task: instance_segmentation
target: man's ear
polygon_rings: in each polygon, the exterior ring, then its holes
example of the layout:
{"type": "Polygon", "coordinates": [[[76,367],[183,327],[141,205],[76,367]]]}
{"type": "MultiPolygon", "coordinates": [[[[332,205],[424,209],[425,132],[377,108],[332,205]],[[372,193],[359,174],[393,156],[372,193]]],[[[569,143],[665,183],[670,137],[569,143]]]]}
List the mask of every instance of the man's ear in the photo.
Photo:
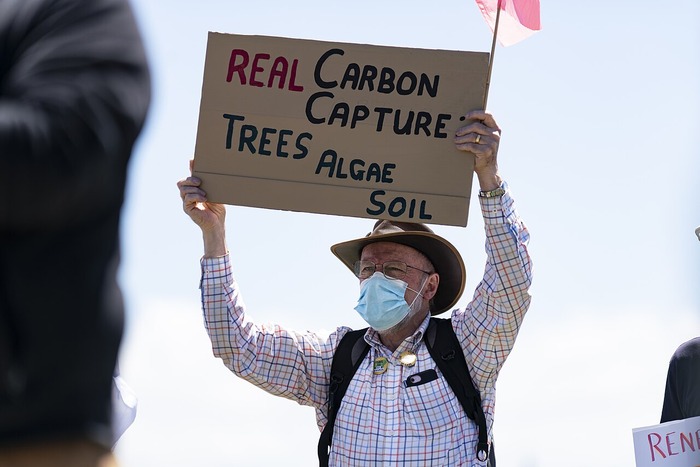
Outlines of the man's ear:
{"type": "Polygon", "coordinates": [[[433,272],[429,277],[424,287],[423,293],[422,293],[425,299],[430,300],[434,297],[438,289],[439,283],[439,274],[433,272]]]}

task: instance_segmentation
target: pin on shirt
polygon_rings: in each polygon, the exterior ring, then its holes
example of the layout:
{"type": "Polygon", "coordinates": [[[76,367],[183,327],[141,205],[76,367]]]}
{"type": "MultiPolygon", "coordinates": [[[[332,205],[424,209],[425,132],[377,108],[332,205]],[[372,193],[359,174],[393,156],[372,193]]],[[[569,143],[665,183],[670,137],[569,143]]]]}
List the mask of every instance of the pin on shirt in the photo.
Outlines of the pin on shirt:
{"type": "MultiPolygon", "coordinates": [[[[388,370],[389,360],[385,357],[378,357],[374,359],[373,370],[374,375],[380,375],[384,373],[388,370]]],[[[417,358],[416,354],[410,351],[405,351],[400,354],[399,359],[400,364],[405,367],[412,367],[416,364],[417,358]]]]}
{"type": "Polygon", "coordinates": [[[405,367],[412,367],[416,364],[417,358],[416,354],[410,351],[405,351],[400,354],[399,358],[399,362],[405,367]]]}
{"type": "Polygon", "coordinates": [[[374,359],[373,370],[374,375],[380,375],[384,373],[388,370],[389,362],[387,358],[385,357],[378,357],[374,359]]]}

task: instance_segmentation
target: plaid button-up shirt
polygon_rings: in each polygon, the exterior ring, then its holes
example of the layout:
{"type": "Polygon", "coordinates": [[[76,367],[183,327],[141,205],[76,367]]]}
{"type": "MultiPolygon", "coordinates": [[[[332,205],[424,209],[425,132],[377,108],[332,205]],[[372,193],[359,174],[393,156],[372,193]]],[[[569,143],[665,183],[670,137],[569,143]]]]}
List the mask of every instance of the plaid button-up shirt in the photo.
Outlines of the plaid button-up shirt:
{"type": "MultiPolygon", "coordinates": [[[[477,426],[464,413],[458,401],[432,360],[422,339],[430,318],[426,318],[417,331],[392,352],[382,344],[377,333],[370,328],[365,337],[372,348],[351,382],[337,416],[329,465],[344,466],[390,465],[413,466],[486,466],[476,458],[477,426]],[[403,384],[407,377],[427,369],[436,369],[440,378],[425,384],[407,387],[403,384]],[[399,355],[408,349],[418,356],[414,367],[400,365],[399,355]],[[388,371],[374,375],[372,362],[380,356],[389,359],[388,371]]],[[[257,325],[247,319],[244,304],[230,268],[229,257],[203,259],[201,289],[205,324],[211,340],[214,354],[234,373],[268,392],[315,408],[319,430],[327,423],[327,403],[331,362],[339,341],[350,329],[341,326],[326,338],[311,332],[295,332],[276,326],[257,325]]],[[[490,438],[493,420],[496,378],[505,360],[512,348],[524,315],[530,303],[531,264],[527,249],[528,231],[514,209],[513,201],[508,192],[500,198],[479,198],[485,225],[487,260],[484,276],[467,308],[452,310],[452,325],[461,343],[475,387],[480,391],[490,438]]]]}

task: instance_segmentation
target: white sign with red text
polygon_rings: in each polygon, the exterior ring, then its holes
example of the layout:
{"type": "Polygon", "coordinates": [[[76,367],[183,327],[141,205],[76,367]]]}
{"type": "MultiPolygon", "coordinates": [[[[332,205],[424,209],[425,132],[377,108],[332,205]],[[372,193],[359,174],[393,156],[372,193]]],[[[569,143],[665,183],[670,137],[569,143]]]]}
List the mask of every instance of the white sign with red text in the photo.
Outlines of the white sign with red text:
{"type": "Polygon", "coordinates": [[[700,467],[700,416],[687,419],[669,422],[647,427],[633,429],[633,433],[636,467],[700,467]]]}

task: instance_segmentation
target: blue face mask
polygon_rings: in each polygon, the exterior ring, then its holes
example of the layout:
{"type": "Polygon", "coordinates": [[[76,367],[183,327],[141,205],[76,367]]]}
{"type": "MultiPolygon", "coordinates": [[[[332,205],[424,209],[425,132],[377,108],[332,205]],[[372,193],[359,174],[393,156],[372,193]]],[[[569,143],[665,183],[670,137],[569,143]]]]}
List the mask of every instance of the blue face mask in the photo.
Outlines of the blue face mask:
{"type": "Polygon", "coordinates": [[[371,277],[361,282],[360,296],[355,309],[372,328],[378,331],[384,331],[400,323],[410,312],[412,306],[420,294],[425,283],[421,287],[421,291],[415,292],[418,294],[411,305],[406,302],[404,295],[408,286],[406,282],[396,279],[389,279],[380,272],[375,272],[371,277]]]}

